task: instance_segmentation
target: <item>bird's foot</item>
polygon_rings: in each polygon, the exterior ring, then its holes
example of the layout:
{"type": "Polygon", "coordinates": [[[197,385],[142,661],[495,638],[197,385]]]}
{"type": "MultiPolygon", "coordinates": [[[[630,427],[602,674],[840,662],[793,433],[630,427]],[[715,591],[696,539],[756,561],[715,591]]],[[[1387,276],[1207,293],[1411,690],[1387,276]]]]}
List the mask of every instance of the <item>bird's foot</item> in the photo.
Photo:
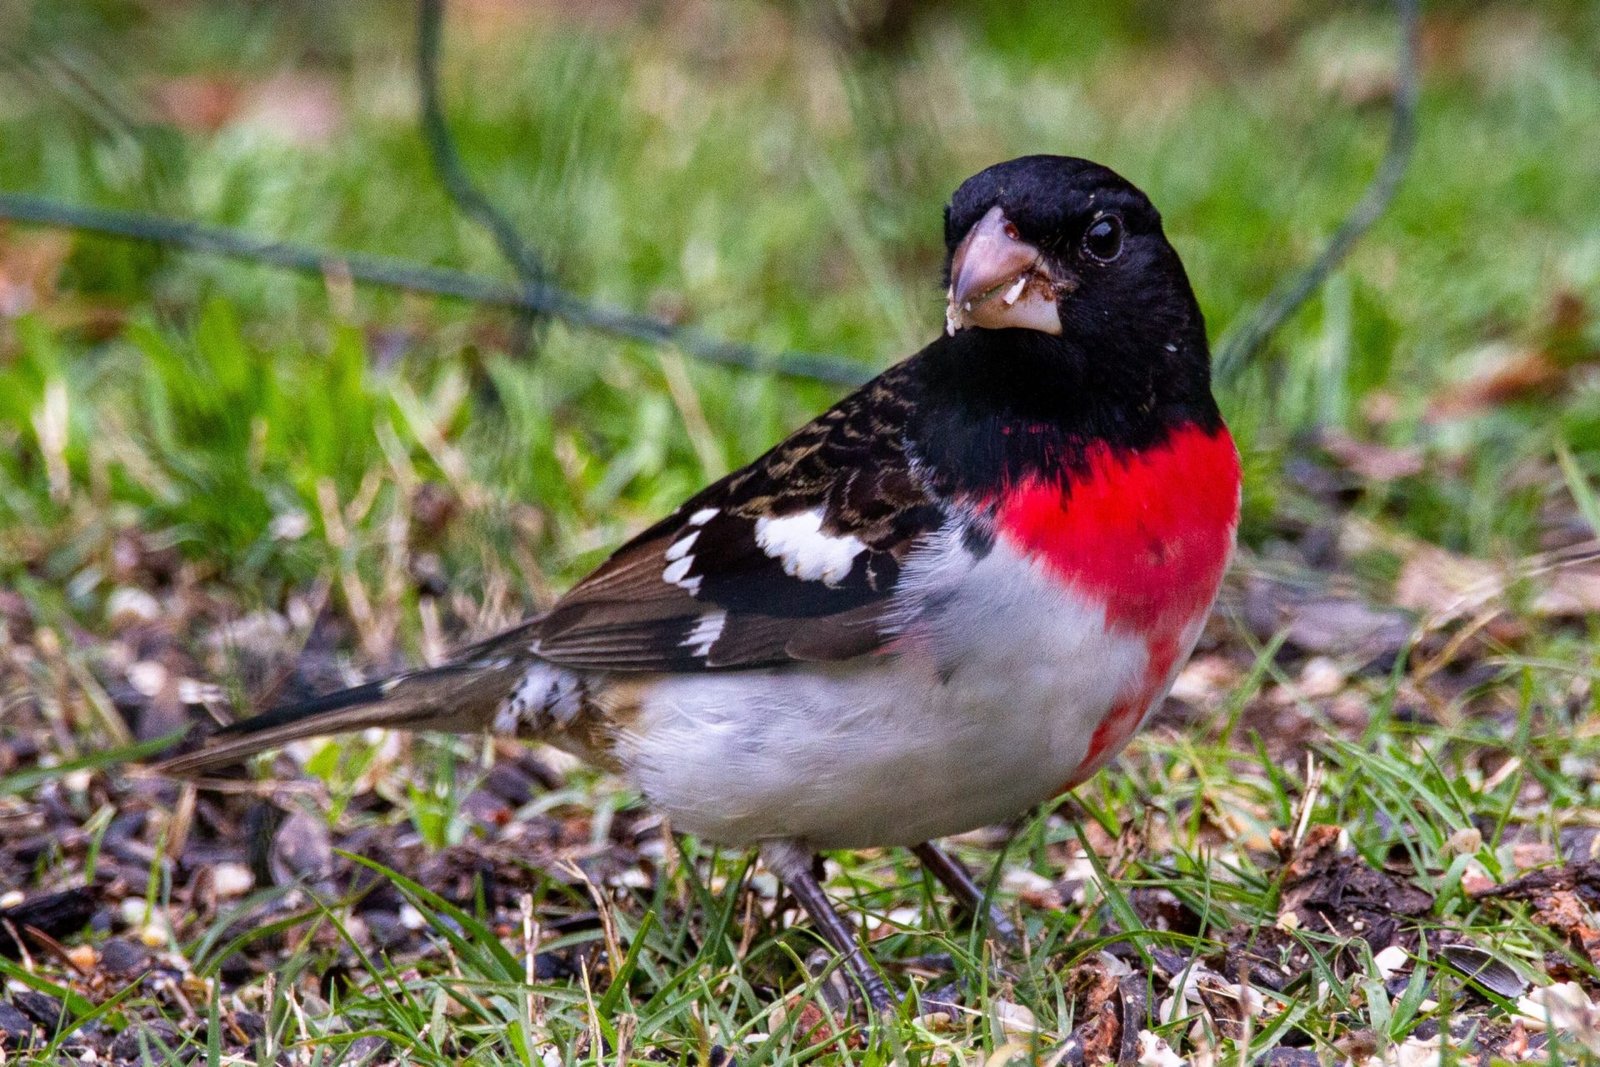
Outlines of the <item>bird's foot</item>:
{"type": "Polygon", "coordinates": [[[930,842],[924,842],[913,847],[911,851],[929,872],[953,894],[961,906],[975,916],[986,917],[988,933],[1006,948],[1015,951],[1022,947],[1022,939],[1019,929],[1002,908],[991,902],[963,864],[930,842]]]}

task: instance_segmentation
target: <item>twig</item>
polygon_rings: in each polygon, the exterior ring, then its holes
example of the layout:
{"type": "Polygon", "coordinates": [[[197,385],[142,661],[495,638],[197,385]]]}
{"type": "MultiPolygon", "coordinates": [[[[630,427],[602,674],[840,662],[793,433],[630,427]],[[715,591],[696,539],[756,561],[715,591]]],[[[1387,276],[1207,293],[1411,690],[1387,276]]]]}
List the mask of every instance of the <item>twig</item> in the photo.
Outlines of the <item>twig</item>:
{"type": "Polygon", "coordinates": [[[427,266],[395,258],[361,253],[344,253],[267,239],[233,229],[139,213],[62,203],[50,198],[18,193],[0,193],[0,219],[93,232],[104,236],[160,244],[319,276],[340,271],[355,281],[506,308],[544,313],[577,327],[632,340],[676,346],[687,355],[706,362],[841,385],[858,385],[869,377],[864,368],[837,357],[795,352],[772,354],[744,344],[722,341],[650,316],[589,303],[550,284],[527,290],[462,271],[427,266]]]}
{"type": "Polygon", "coordinates": [[[1400,23],[1400,46],[1390,132],[1385,152],[1378,169],[1364,193],[1316,260],[1280,283],[1243,325],[1231,329],[1218,345],[1213,371],[1220,381],[1228,381],[1258,354],[1267,341],[1330,275],[1390,205],[1415,148],[1420,40],[1419,25],[1419,0],[1395,0],[1400,23]]]}

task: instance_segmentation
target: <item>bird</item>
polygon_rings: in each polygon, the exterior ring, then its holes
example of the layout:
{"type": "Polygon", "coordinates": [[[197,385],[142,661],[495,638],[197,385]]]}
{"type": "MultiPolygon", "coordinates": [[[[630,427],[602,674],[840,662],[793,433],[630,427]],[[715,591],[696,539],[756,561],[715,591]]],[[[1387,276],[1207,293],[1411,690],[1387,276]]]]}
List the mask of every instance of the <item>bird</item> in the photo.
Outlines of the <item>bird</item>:
{"type": "Polygon", "coordinates": [[[1149,197],[1110,168],[1075,156],[1029,155],[990,166],[959,185],[944,209],[945,322],[932,341],[632,538],[542,613],[431,666],[241,719],[162,767],[183,777],[300,739],[377,727],[512,736],[550,744],[619,775],[674,827],[713,844],[757,851],[843,961],[863,1001],[881,1011],[899,1002],[851,924],[833,906],[817,875],[822,852],[905,846],[968,908],[984,908],[984,893],[936,840],[1012,818],[1082,783],[1119,753],[1163,699],[1200,637],[1234,548],[1241,498],[1240,458],[1213,395],[1205,321],[1183,266],[1149,197]]]}

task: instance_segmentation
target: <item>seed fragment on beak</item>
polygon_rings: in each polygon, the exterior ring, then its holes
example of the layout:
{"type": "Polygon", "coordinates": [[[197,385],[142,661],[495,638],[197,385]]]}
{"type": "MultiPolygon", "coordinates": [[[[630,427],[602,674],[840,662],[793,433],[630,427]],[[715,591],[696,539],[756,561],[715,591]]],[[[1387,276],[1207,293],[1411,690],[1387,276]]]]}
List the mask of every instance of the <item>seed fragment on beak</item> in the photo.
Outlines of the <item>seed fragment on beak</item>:
{"type": "Polygon", "coordinates": [[[1057,279],[1036,246],[1024,240],[997,204],[973,225],[952,254],[946,312],[946,332],[951,336],[968,327],[996,329],[1017,327],[1058,335],[1062,331],[1055,301],[1069,289],[1070,278],[1057,279]]]}
{"type": "MultiPolygon", "coordinates": [[[[1014,305],[1025,289],[1031,277],[1031,272],[1025,272],[1017,277],[1014,283],[1001,299],[1008,306],[1014,305]]],[[[970,311],[970,301],[967,309],[970,311]]]]}

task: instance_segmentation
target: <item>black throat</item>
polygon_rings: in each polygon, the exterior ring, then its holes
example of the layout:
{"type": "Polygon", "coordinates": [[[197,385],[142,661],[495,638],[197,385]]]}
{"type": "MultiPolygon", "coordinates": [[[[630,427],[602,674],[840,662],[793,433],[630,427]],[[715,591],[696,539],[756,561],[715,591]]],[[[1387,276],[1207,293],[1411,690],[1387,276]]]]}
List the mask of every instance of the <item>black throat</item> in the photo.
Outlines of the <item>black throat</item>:
{"type": "Polygon", "coordinates": [[[968,329],[936,341],[903,365],[907,387],[917,398],[907,430],[907,438],[943,493],[960,494],[1031,480],[1062,481],[1086,468],[1088,448],[1097,445],[1116,451],[1139,451],[1162,444],[1177,430],[1193,426],[1211,434],[1223,425],[1210,388],[1209,357],[1202,331],[1180,331],[1174,340],[1130,351],[1087,352],[1070,340],[1033,331],[968,329]]]}

